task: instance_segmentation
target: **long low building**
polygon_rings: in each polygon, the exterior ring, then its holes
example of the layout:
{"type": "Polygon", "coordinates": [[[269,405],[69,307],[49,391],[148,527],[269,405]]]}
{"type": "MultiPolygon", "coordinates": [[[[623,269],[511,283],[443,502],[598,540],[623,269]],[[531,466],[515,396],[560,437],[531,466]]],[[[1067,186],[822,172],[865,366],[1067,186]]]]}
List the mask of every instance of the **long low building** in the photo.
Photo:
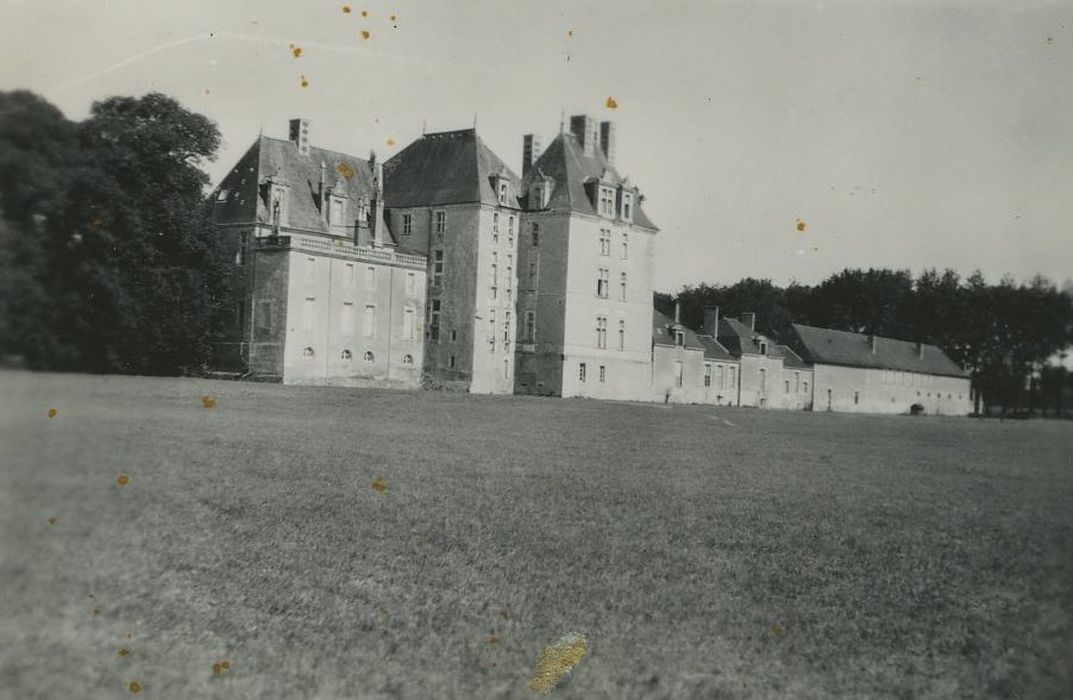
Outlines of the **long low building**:
{"type": "Polygon", "coordinates": [[[793,323],[794,341],[803,359],[812,366],[814,378],[814,410],[878,413],[924,413],[942,415],[966,415],[973,411],[969,375],[937,346],[793,323]]]}

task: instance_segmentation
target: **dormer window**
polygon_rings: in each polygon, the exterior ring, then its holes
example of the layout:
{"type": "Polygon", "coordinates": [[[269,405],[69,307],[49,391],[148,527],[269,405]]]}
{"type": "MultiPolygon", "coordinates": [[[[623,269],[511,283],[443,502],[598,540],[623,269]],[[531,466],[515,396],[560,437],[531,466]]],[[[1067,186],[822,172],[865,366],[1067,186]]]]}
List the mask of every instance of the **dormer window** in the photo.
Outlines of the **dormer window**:
{"type": "Polygon", "coordinates": [[[632,194],[624,191],[622,202],[622,218],[627,221],[632,221],[632,194]]]}
{"type": "Polygon", "coordinates": [[[684,347],[685,341],[685,334],[683,330],[677,329],[674,331],[675,339],[675,345],[679,347],[684,347]]]}
{"type": "Polygon", "coordinates": [[[614,216],[615,200],[614,189],[602,186],[599,189],[600,194],[599,207],[599,213],[602,215],[612,217],[614,216]]]}
{"type": "Polygon", "coordinates": [[[507,183],[500,181],[499,183],[498,200],[500,204],[507,204],[507,183]]]}
{"type": "Polygon", "coordinates": [[[340,227],[344,225],[345,217],[345,201],[343,197],[338,195],[332,194],[328,200],[328,222],[330,227],[340,227]]]}
{"type": "Polygon", "coordinates": [[[269,211],[270,221],[273,226],[277,228],[282,225],[286,225],[288,221],[287,192],[287,188],[281,184],[271,183],[269,190],[269,211]]]}
{"type": "Polygon", "coordinates": [[[763,341],[762,340],[759,344],[759,351],[761,355],[767,355],[767,343],[763,341]]]}

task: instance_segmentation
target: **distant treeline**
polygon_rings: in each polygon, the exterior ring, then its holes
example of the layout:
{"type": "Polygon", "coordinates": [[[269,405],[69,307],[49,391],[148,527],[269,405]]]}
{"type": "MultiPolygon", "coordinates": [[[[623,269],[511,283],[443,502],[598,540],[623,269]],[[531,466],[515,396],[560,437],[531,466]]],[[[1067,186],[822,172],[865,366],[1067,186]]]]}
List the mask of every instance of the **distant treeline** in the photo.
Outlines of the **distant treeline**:
{"type": "Polygon", "coordinates": [[[216,126],[204,116],[189,112],[168,96],[153,93],[140,98],[114,97],[95,103],[87,120],[69,122],[56,107],[31,92],[0,92],[0,355],[33,368],[145,374],[177,374],[197,369],[208,359],[214,332],[226,307],[227,266],[207,217],[203,191],[209,180],[199,164],[213,158],[220,140],[216,126]]]}
{"type": "Polygon", "coordinates": [[[1053,409],[1061,414],[1063,397],[1073,386],[1064,368],[1047,364],[1049,360],[1073,345],[1073,286],[1060,289],[1042,276],[1021,284],[1008,277],[989,285],[978,271],[964,279],[956,271],[927,270],[914,279],[908,270],[871,269],[847,269],[814,286],[792,284],[783,288],[765,280],[748,278],[731,285],[686,286],[678,295],[656,294],[656,303],[664,310],[672,310],[676,300],[681,303],[682,323],[700,329],[705,305],[719,306],[721,315],[736,316],[748,312],[757,313],[757,329],[784,341],[790,337],[790,322],[935,344],[972,373],[979,413],[999,406],[1003,411],[1053,409]]]}

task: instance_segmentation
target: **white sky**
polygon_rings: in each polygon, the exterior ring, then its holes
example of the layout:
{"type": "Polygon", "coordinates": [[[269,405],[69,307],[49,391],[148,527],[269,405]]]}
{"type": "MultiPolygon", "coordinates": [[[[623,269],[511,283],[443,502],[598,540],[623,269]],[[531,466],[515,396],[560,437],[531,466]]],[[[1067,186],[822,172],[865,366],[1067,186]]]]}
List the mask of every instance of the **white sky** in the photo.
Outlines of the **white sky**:
{"type": "Polygon", "coordinates": [[[75,119],[84,118],[93,99],[160,90],[218,122],[225,142],[211,175],[218,180],[264,128],[266,135],[285,136],[288,117],[311,118],[313,144],[365,156],[372,147],[386,159],[422,132],[469,127],[477,113],[480,136],[520,173],[521,134],[534,131],[549,141],[558,130],[560,110],[616,120],[618,133],[617,167],[645,192],[648,215],[662,228],[657,249],[657,288],[669,291],[696,282],[729,283],[746,276],[813,283],[847,266],[980,269],[994,282],[1005,272],[1023,280],[1038,271],[1060,282],[1073,277],[1073,2],[665,2],[375,1],[80,0],[70,3],[0,0],[0,89],[27,88],[41,93],[75,119]]]}

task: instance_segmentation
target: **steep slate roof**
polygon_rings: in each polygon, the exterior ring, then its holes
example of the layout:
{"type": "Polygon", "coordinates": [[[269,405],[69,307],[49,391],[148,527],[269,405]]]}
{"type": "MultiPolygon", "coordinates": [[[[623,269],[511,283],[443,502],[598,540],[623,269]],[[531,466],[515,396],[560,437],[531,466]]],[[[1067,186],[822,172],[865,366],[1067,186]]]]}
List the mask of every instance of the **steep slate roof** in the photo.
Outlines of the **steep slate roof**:
{"type": "MultiPolygon", "coordinates": [[[[266,189],[259,187],[272,178],[284,180],[288,188],[287,209],[287,226],[329,234],[329,227],[320,214],[318,194],[323,162],[325,186],[345,194],[348,225],[352,228],[359,215],[359,205],[363,198],[371,202],[374,196],[372,167],[368,161],[348,154],[310,146],[308,155],[302,155],[292,141],[260,136],[218,187],[217,194],[226,191],[226,200],[217,203],[217,221],[256,221],[267,223],[271,221],[266,189]],[[256,203],[256,212],[250,206],[256,203]]],[[[393,245],[394,241],[385,224],[384,244],[393,245]]],[[[358,245],[367,245],[368,239],[358,241],[358,245]]],[[[362,227],[362,235],[368,236],[367,228],[362,227]]]]}
{"type": "MultiPolygon", "coordinates": [[[[705,358],[720,360],[730,360],[734,359],[726,349],[711,337],[702,335],[681,324],[677,324],[684,332],[684,348],[696,350],[702,350],[705,358]]],[[[654,308],[653,313],[653,342],[658,345],[671,346],[675,345],[674,337],[670,329],[676,325],[672,319],[654,308]]]]}
{"type": "Polygon", "coordinates": [[[498,193],[493,189],[492,176],[503,173],[509,177],[507,206],[518,207],[520,178],[481,140],[474,128],[454,131],[425,134],[384,163],[384,190],[386,207],[393,208],[469,203],[498,204],[498,193]]]}
{"type": "Polygon", "coordinates": [[[905,341],[876,337],[876,351],[872,353],[869,336],[850,332],[818,328],[800,324],[792,324],[805,358],[814,363],[915,372],[958,377],[965,377],[969,374],[962,369],[937,346],[925,344],[923,348],[923,359],[918,355],[916,343],[905,341]]]}
{"type": "Polygon", "coordinates": [[[767,342],[767,355],[773,357],[785,357],[781,347],[770,338],[752,329],[734,318],[719,318],[718,339],[734,356],[739,357],[743,354],[760,354],[759,339],[767,342]]]}
{"type": "MultiPolygon", "coordinates": [[[[606,159],[601,148],[597,146],[592,156],[585,156],[583,147],[573,133],[563,132],[558,135],[542,153],[522,182],[522,192],[528,194],[530,183],[542,176],[554,178],[554,186],[547,208],[564,210],[593,215],[599,213],[586,192],[584,184],[589,179],[603,177],[616,187],[625,180],[606,159]]],[[[634,203],[633,221],[635,225],[653,230],[659,229],[644,213],[639,197],[634,203]]]]}

